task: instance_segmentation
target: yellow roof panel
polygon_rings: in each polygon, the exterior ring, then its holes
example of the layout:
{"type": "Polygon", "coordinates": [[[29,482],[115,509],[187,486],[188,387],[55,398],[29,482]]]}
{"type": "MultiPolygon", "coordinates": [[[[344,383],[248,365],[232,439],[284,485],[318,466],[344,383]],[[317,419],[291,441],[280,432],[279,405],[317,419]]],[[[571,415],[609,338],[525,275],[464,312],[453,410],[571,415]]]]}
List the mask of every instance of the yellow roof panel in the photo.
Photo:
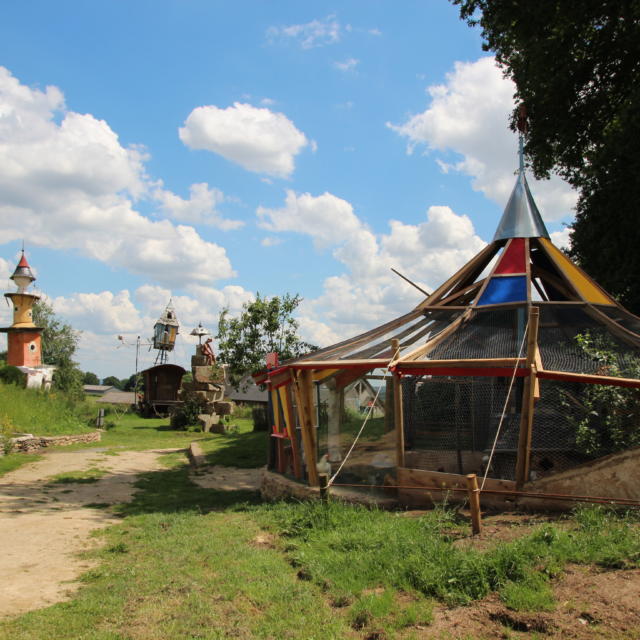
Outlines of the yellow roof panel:
{"type": "Polygon", "coordinates": [[[540,238],[540,241],[555,264],[571,284],[580,296],[587,302],[597,304],[612,305],[616,303],[579,268],[563,253],[546,238],[540,238]]]}

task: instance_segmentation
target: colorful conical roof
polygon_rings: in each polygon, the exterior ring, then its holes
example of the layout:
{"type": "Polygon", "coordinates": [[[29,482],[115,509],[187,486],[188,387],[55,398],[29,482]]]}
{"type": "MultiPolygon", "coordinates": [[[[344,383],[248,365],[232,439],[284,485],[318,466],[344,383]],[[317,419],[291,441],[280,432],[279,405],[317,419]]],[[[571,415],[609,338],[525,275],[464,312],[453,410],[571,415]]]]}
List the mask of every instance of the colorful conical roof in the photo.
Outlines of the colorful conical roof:
{"type": "Polygon", "coordinates": [[[16,277],[29,278],[32,283],[36,279],[31,270],[30,266],[27,261],[24,251],[22,249],[22,254],[19,262],[14,272],[10,278],[15,281],[16,277]]]}
{"type": "Polygon", "coordinates": [[[513,238],[550,238],[547,230],[532,195],[527,182],[525,172],[523,144],[521,136],[519,148],[519,167],[517,179],[493,239],[495,241],[513,238]]]}

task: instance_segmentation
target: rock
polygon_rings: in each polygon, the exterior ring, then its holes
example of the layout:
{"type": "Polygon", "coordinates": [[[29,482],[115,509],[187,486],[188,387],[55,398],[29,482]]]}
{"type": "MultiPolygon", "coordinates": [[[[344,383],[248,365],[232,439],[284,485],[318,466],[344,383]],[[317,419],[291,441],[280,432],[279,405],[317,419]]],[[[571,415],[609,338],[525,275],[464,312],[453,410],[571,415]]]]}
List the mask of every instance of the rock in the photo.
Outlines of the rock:
{"type": "Polygon", "coordinates": [[[215,412],[222,416],[230,415],[232,410],[232,406],[233,406],[231,402],[218,401],[214,402],[215,412]]]}

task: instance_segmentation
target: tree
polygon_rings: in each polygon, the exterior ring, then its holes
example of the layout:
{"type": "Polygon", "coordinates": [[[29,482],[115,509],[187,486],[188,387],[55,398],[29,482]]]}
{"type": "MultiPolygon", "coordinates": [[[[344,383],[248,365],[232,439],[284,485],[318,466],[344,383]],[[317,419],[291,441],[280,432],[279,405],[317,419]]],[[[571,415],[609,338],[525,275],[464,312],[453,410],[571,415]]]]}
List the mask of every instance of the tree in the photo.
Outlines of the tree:
{"type": "MultiPolygon", "coordinates": [[[[480,25],[485,42],[482,48],[495,52],[497,61],[516,86],[516,103],[526,105],[528,119],[525,152],[536,177],[548,177],[552,171],[567,179],[580,193],[572,236],[572,255],[602,284],[633,310],[640,311],[640,260],[635,257],[640,239],[640,227],[635,221],[638,198],[637,171],[640,154],[637,113],[640,109],[640,91],[637,80],[640,69],[640,0],[584,0],[579,3],[552,0],[542,3],[501,0],[452,0],[460,9],[461,17],[471,25],[480,25]]],[[[515,130],[518,117],[518,107],[512,113],[511,126],[515,130]]]]}
{"type": "Polygon", "coordinates": [[[242,313],[236,318],[230,317],[228,309],[223,309],[220,314],[218,323],[219,359],[228,365],[228,374],[231,383],[237,388],[245,375],[258,372],[265,367],[266,353],[277,351],[280,361],[299,356],[318,348],[301,340],[297,334],[298,322],[291,316],[302,300],[299,295],[292,296],[287,294],[270,298],[261,296],[257,292],[255,301],[243,305],[242,313]]]}
{"type": "Polygon", "coordinates": [[[82,393],[82,385],[83,373],[77,368],[77,364],[73,359],[81,333],[75,330],[68,324],[62,322],[56,315],[51,306],[42,300],[37,300],[33,307],[33,321],[36,326],[43,328],[41,340],[43,363],[56,366],[53,378],[53,387],[80,397],[82,393]]]}
{"type": "Polygon", "coordinates": [[[83,384],[86,385],[98,385],[100,384],[100,380],[96,374],[92,372],[85,372],[83,375],[83,384]]]}
{"type": "Polygon", "coordinates": [[[103,379],[103,385],[107,386],[111,386],[119,390],[123,390],[123,383],[120,379],[115,376],[109,376],[103,379]]]}

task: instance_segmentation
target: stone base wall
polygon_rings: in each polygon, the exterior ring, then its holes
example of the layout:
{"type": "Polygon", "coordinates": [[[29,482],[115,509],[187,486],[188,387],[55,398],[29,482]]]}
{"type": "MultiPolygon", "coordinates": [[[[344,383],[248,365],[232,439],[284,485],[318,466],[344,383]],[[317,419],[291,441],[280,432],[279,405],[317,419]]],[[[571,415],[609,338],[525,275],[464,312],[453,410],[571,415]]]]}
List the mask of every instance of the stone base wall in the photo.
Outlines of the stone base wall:
{"type": "Polygon", "coordinates": [[[13,439],[13,451],[17,452],[28,453],[34,452],[54,446],[66,446],[74,444],[97,442],[101,441],[101,430],[88,433],[45,437],[34,436],[17,438],[13,439]]]}

